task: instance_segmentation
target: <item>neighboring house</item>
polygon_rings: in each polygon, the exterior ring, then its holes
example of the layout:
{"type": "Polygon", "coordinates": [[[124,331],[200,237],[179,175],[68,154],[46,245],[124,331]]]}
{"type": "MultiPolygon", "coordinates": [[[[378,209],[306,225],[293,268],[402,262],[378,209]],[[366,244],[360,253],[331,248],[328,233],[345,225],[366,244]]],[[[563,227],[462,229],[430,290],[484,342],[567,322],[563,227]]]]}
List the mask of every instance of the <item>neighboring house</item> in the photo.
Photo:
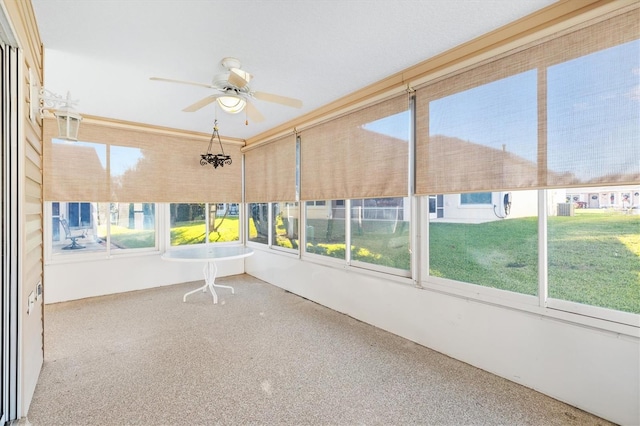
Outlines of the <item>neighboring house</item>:
{"type": "Polygon", "coordinates": [[[566,198],[566,202],[575,204],[576,208],[596,208],[630,209],[636,214],[640,214],[640,185],[633,187],[614,187],[608,188],[610,192],[600,192],[601,188],[578,188],[567,191],[566,198]]]}

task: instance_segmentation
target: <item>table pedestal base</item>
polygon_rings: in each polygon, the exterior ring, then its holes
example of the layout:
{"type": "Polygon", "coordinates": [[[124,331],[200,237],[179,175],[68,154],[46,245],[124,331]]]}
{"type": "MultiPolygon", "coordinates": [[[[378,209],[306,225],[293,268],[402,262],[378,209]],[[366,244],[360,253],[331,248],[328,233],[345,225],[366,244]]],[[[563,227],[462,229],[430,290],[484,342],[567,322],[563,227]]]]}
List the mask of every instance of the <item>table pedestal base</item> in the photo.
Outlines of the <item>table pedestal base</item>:
{"type": "Polygon", "coordinates": [[[209,262],[204,266],[203,272],[205,280],[205,284],[201,287],[187,293],[183,297],[183,302],[186,302],[186,298],[190,295],[199,292],[199,291],[206,292],[208,287],[213,297],[213,303],[216,304],[218,303],[218,299],[217,294],[214,287],[225,288],[231,289],[232,294],[236,294],[234,288],[230,286],[215,284],[215,280],[217,273],[217,266],[215,262],[209,262]]]}

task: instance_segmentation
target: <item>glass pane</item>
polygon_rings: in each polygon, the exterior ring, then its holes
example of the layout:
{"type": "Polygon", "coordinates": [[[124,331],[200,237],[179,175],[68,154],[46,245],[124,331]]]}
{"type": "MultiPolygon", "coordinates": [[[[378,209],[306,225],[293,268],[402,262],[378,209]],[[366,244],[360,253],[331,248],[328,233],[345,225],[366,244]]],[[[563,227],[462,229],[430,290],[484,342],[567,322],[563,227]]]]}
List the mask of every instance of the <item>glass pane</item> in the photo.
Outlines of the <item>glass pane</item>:
{"type": "Polygon", "coordinates": [[[461,204],[492,204],[492,192],[482,192],[480,193],[465,193],[461,194],[460,200],[461,204]]]}
{"type": "Polygon", "coordinates": [[[154,248],[156,244],[155,203],[110,203],[110,233],[111,251],[122,249],[154,248]]]}
{"type": "Polygon", "coordinates": [[[247,211],[248,223],[249,224],[248,228],[248,241],[264,244],[268,244],[269,227],[268,224],[268,212],[269,210],[268,203],[249,203],[247,211]]]}
{"type": "Polygon", "coordinates": [[[427,186],[445,191],[489,190],[510,187],[531,187],[537,180],[538,134],[537,87],[537,70],[531,70],[434,100],[429,103],[429,134],[427,152],[421,153],[426,159],[427,186]]]}
{"type": "Polygon", "coordinates": [[[318,201],[307,201],[305,207],[306,229],[306,237],[305,252],[312,253],[341,259],[345,260],[345,250],[346,246],[345,231],[345,213],[344,200],[322,200],[318,201]]]}
{"type": "Polygon", "coordinates": [[[351,209],[351,260],[358,261],[405,270],[410,270],[410,215],[408,198],[377,198],[352,200],[351,209]]]}
{"type": "Polygon", "coordinates": [[[209,242],[222,242],[239,241],[239,208],[237,203],[212,203],[207,205],[209,206],[209,242]]]}
{"type": "Polygon", "coordinates": [[[187,245],[192,244],[200,244],[205,242],[206,226],[205,220],[206,216],[205,203],[172,203],[170,206],[170,242],[171,246],[187,245]]]}
{"type": "Polygon", "coordinates": [[[548,174],[549,184],[554,186],[584,184],[588,185],[637,182],[640,175],[640,95],[639,83],[640,39],[577,58],[548,68],[548,141],[548,174]]]}
{"type": "Polygon", "coordinates": [[[491,204],[471,206],[459,204],[460,194],[447,194],[429,197],[433,200],[443,200],[439,215],[430,214],[429,227],[429,275],[526,294],[533,295],[538,294],[538,261],[537,190],[509,192],[493,192],[491,204]]]}
{"type": "Polygon", "coordinates": [[[93,203],[53,202],[51,219],[52,231],[52,256],[97,252],[106,252],[106,226],[108,219],[109,203],[93,203]]]}
{"type": "Polygon", "coordinates": [[[548,287],[549,297],[628,312],[640,313],[640,185],[632,186],[600,187],[547,190],[547,196],[549,208],[548,223],[548,287]]]}
{"type": "Polygon", "coordinates": [[[274,219],[275,233],[273,243],[273,245],[286,248],[298,250],[298,231],[299,227],[298,212],[298,202],[282,202],[273,204],[274,212],[274,219]]]}

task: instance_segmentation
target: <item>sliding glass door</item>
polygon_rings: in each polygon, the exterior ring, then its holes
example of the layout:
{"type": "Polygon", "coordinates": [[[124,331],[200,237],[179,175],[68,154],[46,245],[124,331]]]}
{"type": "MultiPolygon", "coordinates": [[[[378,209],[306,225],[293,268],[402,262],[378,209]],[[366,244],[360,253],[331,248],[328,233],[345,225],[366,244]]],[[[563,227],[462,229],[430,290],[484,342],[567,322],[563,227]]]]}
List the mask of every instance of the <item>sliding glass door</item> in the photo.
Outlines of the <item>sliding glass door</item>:
{"type": "MultiPolygon", "coordinates": [[[[0,341],[0,424],[4,424],[17,418],[18,392],[18,371],[17,367],[18,355],[18,284],[17,275],[18,271],[17,258],[18,249],[17,180],[17,148],[18,116],[16,109],[18,101],[17,91],[18,85],[18,50],[7,45],[0,38],[0,116],[1,120],[0,175],[0,238],[2,286],[0,293],[0,326],[2,335],[0,341]]],[[[0,37],[4,32],[0,31],[0,37]]]]}

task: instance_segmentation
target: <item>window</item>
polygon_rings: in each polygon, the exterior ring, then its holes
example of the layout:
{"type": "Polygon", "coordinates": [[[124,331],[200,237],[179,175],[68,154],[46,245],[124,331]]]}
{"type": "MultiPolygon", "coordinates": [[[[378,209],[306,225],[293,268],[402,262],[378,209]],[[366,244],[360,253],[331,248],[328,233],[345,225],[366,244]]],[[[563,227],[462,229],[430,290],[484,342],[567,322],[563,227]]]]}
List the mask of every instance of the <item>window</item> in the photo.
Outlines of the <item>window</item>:
{"type": "Polygon", "coordinates": [[[170,245],[174,246],[204,243],[206,234],[206,203],[172,203],[170,206],[170,245]]]}
{"type": "Polygon", "coordinates": [[[239,213],[237,203],[215,203],[208,204],[209,208],[208,234],[209,236],[208,241],[212,243],[239,241],[239,231],[240,227],[238,215],[239,213]]]}
{"type": "Polygon", "coordinates": [[[239,241],[239,222],[237,214],[237,205],[228,203],[170,203],[170,245],[175,246],[197,244],[208,242],[214,243],[235,241],[239,241]]]}
{"type": "Polygon", "coordinates": [[[466,193],[460,194],[460,205],[492,205],[492,192],[481,192],[479,193],[466,193]]]}
{"type": "Polygon", "coordinates": [[[52,243],[52,256],[103,252],[107,252],[107,227],[109,203],[84,203],[51,202],[52,243]],[[70,212],[73,219],[73,227],[68,219],[70,212]]]}
{"type": "Polygon", "coordinates": [[[274,219],[274,228],[275,234],[273,237],[273,245],[278,247],[298,250],[299,242],[299,224],[298,215],[299,211],[297,202],[282,202],[278,203],[273,203],[274,219]]]}
{"type": "Polygon", "coordinates": [[[305,248],[306,252],[345,260],[345,249],[346,245],[345,232],[345,215],[344,200],[323,200],[321,201],[307,201],[305,208],[305,221],[306,225],[305,234],[306,241],[305,248]]]}
{"type": "MultiPolygon", "coordinates": [[[[548,292],[550,303],[563,309],[582,311],[586,305],[640,314],[640,197],[640,188],[637,184],[640,173],[640,107],[638,93],[638,64],[640,60],[640,39],[602,46],[598,49],[547,67],[548,177],[550,183],[561,189],[547,189],[548,217],[548,292]],[[555,304],[556,299],[581,305],[555,304]],[[634,181],[636,185],[624,187],[634,181]]],[[[624,26],[618,25],[606,33],[614,36],[624,26]]]]}
{"type": "Polygon", "coordinates": [[[155,203],[110,203],[110,225],[108,229],[110,240],[110,249],[125,249],[152,248],[156,247],[156,234],[155,203]]]}
{"type": "Polygon", "coordinates": [[[551,298],[622,311],[640,314],[640,185],[632,187],[601,187],[547,190],[548,207],[548,294],[551,298]],[[565,204],[565,194],[570,191],[579,199],[565,204]],[[611,199],[623,199],[625,194],[630,194],[628,203],[611,203],[611,199]]]}
{"type": "Polygon", "coordinates": [[[52,242],[52,255],[77,255],[87,253],[108,253],[112,254],[139,249],[152,249],[157,247],[156,234],[155,203],[103,203],[83,202],[79,203],[51,202],[52,242]],[[66,211],[73,222],[67,220],[63,212],[66,211]]]}
{"type": "Polygon", "coordinates": [[[90,203],[67,203],[68,223],[70,228],[78,228],[87,227],[91,226],[91,208],[90,203]]]}
{"type": "Polygon", "coordinates": [[[538,225],[537,204],[538,190],[498,193],[494,196],[501,201],[490,209],[469,209],[457,204],[458,194],[447,194],[430,197],[432,201],[441,197],[444,205],[440,217],[431,219],[429,226],[429,275],[436,277],[495,288],[535,296],[538,292],[538,225]]]}
{"type": "Polygon", "coordinates": [[[269,243],[269,203],[249,203],[247,210],[248,232],[248,241],[268,245],[269,243]]]}
{"type": "Polygon", "coordinates": [[[410,212],[408,198],[399,198],[392,198],[357,199],[351,201],[351,261],[410,271],[410,212]]]}

